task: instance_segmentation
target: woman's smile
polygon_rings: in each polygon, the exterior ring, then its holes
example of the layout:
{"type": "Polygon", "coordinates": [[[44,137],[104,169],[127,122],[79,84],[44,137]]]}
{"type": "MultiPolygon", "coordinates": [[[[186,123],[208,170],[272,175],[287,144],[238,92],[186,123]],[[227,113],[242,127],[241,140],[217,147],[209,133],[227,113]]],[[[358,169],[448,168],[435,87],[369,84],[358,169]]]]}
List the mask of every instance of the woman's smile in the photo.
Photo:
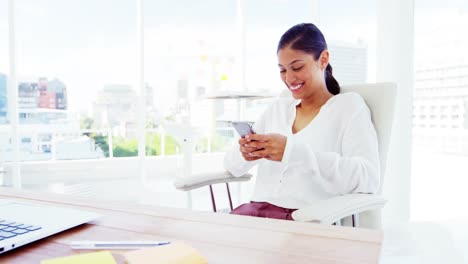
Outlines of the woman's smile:
{"type": "Polygon", "coordinates": [[[293,84],[289,85],[289,90],[290,88],[291,92],[296,93],[300,92],[301,89],[304,83],[301,83],[297,84],[293,84]]]}

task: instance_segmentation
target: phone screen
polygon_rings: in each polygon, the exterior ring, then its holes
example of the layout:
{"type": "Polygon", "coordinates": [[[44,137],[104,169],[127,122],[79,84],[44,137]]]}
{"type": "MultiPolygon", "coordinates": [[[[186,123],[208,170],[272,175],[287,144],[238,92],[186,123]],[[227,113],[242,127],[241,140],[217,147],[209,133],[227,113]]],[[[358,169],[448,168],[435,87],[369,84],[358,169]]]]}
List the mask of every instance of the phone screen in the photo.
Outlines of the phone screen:
{"type": "Polygon", "coordinates": [[[251,125],[247,122],[232,122],[232,125],[236,130],[241,137],[244,137],[249,134],[253,134],[255,133],[252,128],[251,125]]]}

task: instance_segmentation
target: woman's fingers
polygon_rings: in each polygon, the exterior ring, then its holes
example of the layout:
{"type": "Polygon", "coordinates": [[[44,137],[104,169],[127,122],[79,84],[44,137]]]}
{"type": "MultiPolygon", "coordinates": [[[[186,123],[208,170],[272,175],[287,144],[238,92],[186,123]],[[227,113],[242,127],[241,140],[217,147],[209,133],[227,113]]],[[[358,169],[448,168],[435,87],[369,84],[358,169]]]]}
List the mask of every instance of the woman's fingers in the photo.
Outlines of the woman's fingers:
{"type": "Polygon", "coordinates": [[[246,135],[245,138],[248,142],[255,141],[257,141],[264,142],[269,140],[269,135],[267,134],[248,134],[250,135],[246,135]]]}
{"type": "Polygon", "coordinates": [[[249,154],[255,157],[259,157],[275,161],[280,161],[282,160],[287,138],[284,136],[279,134],[275,134],[261,135],[257,134],[255,135],[251,135],[251,139],[255,138],[256,140],[248,143],[243,146],[257,149],[249,154]]]}
{"type": "Polygon", "coordinates": [[[276,161],[281,161],[286,143],[287,138],[285,136],[278,134],[249,134],[243,138],[239,139],[240,150],[244,159],[249,160],[254,160],[258,159],[263,158],[276,161]]]}

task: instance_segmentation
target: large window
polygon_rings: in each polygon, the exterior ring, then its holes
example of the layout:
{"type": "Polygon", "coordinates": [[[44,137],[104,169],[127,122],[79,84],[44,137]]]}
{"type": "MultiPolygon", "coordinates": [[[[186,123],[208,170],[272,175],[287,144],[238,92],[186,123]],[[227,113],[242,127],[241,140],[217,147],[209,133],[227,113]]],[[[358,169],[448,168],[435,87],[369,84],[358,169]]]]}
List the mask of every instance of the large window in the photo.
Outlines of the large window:
{"type": "Polygon", "coordinates": [[[416,220],[438,220],[468,217],[466,210],[459,210],[466,206],[465,202],[468,198],[466,190],[466,171],[468,171],[468,55],[466,48],[468,44],[468,39],[465,33],[468,26],[468,2],[459,0],[439,1],[427,1],[417,0],[415,7],[415,77],[413,111],[413,142],[412,205],[412,218],[416,220]]]}
{"type": "MultiPolygon", "coordinates": [[[[72,160],[138,156],[138,104],[141,90],[137,85],[137,1],[129,0],[114,3],[110,1],[65,3],[57,0],[15,0],[16,70],[17,75],[20,157],[22,161],[43,160],[72,160]]],[[[223,151],[235,141],[236,135],[228,122],[237,119],[255,120],[268,102],[264,100],[247,101],[239,100],[206,99],[211,95],[225,92],[236,93],[251,91],[275,95],[282,87],[276,64],[275,48],[281,33],[294,24],[311,20],[315,1],[231,1],[227,2],[209,1],[198,3],[180,0],[169,4],[156,1],[143,1],[145,110],[146,156],[171,155],[181,149],[176,133],[170,128],[174,123],[199,130],[195,134],[196,152],[223,151]],[[280,22],[276,17],[282,13],[291,14],[280,22]]],[[[7,0],[2,0],[2,17],[2,32],[7,31],[7,0]]],[[[8,150],[13,143],[11,135],[5,135],[3,140],[8,150]]],[[[1,60],[0,69],[5,72],[0,80],[6,80],[6,60],[1,60]]],[[[9,41],[1,41],[0,51],[8,57],[6,45],[9,41]]],[[[14,157],[6,152],[5,157],[14,157]]]]}
{"type": "Polygon", "coordinates": [[[136,119],[136,107],[138,93],[134,87],[136,72],[136,5],[134,0],[116,1],[96,1],[20,0],[15,2],[17,56],[18,92],[21,160],[81,159],[129,156],[137,156],[136,119]]]}

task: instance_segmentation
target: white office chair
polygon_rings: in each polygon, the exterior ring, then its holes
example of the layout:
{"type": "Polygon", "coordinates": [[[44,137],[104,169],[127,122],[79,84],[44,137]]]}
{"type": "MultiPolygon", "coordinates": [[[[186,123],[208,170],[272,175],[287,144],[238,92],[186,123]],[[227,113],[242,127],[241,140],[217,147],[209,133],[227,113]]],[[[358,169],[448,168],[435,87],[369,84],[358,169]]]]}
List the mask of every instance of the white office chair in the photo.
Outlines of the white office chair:
{"type": "MultiPolygon", "coordinates": [[[[305,208],[300,208],[292,214],[293,220],[329,224],[339,224],[344,225],[378,229],[381,227],[381,210],[387,201],[381,195],[386,166],[387,156],[393,123],[396,95],[396,85],[392,83],[379,83],[377,84],[370,84],[347,86],[342,87],[342,93],[353,91],[361,95],[371,111],[372,119],[374,125],[376,129],[379,145],[379,151],[381,167],[381,185],[377,194],[364,194],[356,193],[343,195],[317,202],[313,205],[305,208]]],[[[180,190],[187,191],[205,186],[209,186],[211,194],[213,209],[216,213],[216,206],[212,188],[213,184],[225,183],[230,204],[231,210],[233,209],[231,197],[228,183],[233,182],[238,182],[249,181],[252,176],[251,174],[246,174],[236,178],[226,171],[218,171],[207,173],[197,174],[190,177],[178,178],[175,183],[175,187],[180,190]]]]}

